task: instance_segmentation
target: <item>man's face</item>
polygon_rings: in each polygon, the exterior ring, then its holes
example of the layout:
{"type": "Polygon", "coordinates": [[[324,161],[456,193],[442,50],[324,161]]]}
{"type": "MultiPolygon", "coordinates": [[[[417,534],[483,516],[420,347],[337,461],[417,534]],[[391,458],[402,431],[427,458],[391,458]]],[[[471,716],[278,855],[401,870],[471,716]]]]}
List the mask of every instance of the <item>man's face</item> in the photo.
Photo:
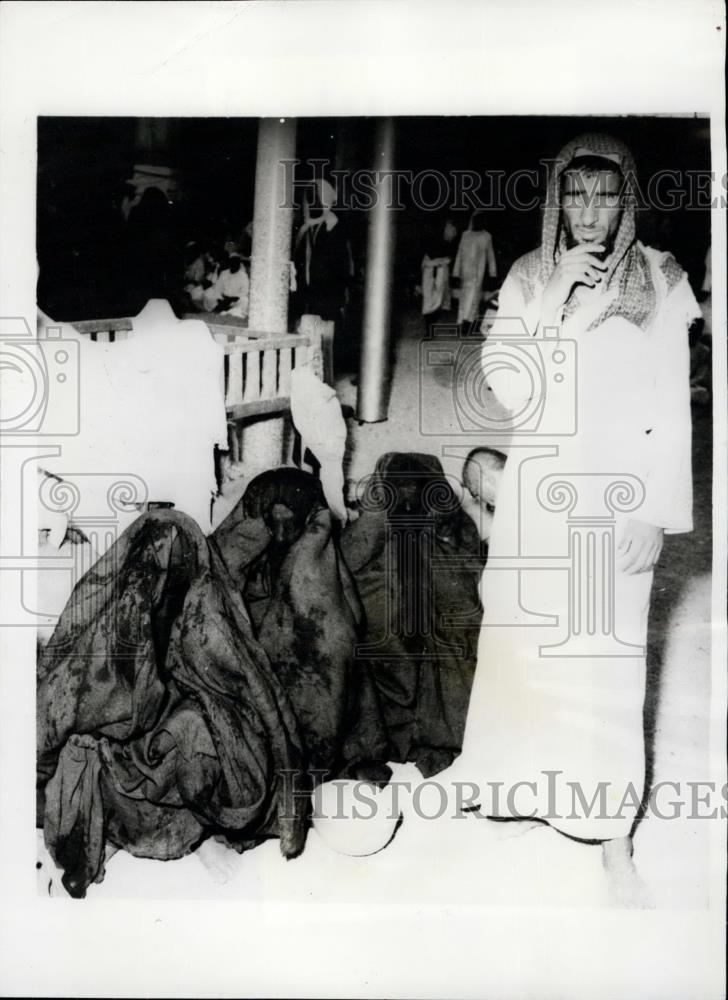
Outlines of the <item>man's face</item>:
{"type": "Polygon", "coordinates": [[[598,255],[605,258],[611,251],[621,218],[622,210],[620,202],[621,178],[617,173],[605,170],[586,174],[580,171],[565,172],[563,182],[561,204],[561,213],[569,247],[587,243],[602,243],[607,251],[598,255]]]}

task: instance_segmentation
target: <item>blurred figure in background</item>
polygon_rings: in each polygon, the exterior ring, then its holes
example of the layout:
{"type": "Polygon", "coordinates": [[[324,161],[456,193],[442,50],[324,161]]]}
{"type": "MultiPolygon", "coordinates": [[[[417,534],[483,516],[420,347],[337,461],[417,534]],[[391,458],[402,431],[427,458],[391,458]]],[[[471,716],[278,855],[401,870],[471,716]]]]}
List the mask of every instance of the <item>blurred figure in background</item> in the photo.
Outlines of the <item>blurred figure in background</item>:
{"type": "Polygon", "coordinates": [[[331,184],[321,178],[314,182],[314,193],[304,205],[304,221],[297,234],[294,251],[299,295],[299,314],[318,315],[323,319],[341,323],[346,304],[349,285],[353,276],[353,262],[351,248],[339,216],[333,211],[335,192],[331,184]]]}
{"type": "Polygon", "coordinates": [[[207,299],[213,303],[213,311],[246,319],[248,315],[249,303],[249,278],[241,257],[239,253],[231,253],[223,264],[218,276],[211,288],[207,299]]]}
{"type": "Polygon", "coordinates": [[[472,215],[468,229],[462,234],[453,270],[453,277],[460,278],[460,287],[458,313],[458,324],[473,324],[478,318],[485,275],[492,279],[497,277],[496,259],[491,235],[485,228],[486,221],[485,214],[481,211],[476,211],[472,215]]]}
{"type": "Polygon", "coordinates": [[[184,293],[186,300],[185,306],[192,311],[209,311],[205,303],[210,300],[211,290],[217,280],[219,268],[218,261],[212,248],[208,244],[194,242],[188,245],[187,265],[184,274],[184,293]]]}
{"type": "Polygon", "coordinates": [[[711,247],[709,244],[705,257],[703,279],[697,298],[703,316],[690,327],[690,348],[691,366],[690,373],[691,399],[694,404],[708,405],[712,398],[712,274],[711,247]]]}
{"type": "Polygon", "coordinates": [[[447,217],[442,228],[437,229],[435,235],[428,242],[422,262],[422,315],[429,315],[442,310],[447,311],[451,306],[450,283],[450,269],[456,250],[457,229],[451,219],[447,217]]]}

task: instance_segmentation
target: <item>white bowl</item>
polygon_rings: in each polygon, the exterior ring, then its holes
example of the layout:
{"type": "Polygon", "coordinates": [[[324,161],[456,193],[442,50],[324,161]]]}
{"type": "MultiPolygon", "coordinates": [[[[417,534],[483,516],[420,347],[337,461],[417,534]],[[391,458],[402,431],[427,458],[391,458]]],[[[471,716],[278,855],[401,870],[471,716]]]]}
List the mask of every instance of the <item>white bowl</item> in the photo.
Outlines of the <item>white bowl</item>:
{"type": "Polygon", "coordinates": [[[398,809],[395,813],[393,789],[390,785],[381,790],[370,782],[342,779],[323,783],[312,792],[313,814],[312,824],[315,831],[330,848],[338,853],[354,857],[368,856],[376,853],[388,845],[395,833],[401,814],[398,809]]]}

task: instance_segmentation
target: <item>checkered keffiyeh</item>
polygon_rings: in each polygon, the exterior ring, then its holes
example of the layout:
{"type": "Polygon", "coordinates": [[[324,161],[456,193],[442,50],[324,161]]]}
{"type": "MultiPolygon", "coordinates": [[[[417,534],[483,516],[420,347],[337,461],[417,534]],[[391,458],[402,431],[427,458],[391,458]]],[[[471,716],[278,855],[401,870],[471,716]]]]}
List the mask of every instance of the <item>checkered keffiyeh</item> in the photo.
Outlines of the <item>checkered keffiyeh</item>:
{"type": "MultiPolygon", "coordinates": [[[[634,182],[636,174],[634,161],[627,147],[619,140],[609,135],[597,133],[586,133],[576,137],[561,150],[553,164],[548,184],[546,204],[544,210],[538,278],[543,285],[548,281],[566,245],[565,233],[561,224],[560,194],[561,176],[574,158],[587,155],[603,157],[615,163],[621,170],[626,182],[623,191],[623,210],[612,252],[606,262],[608,266],[604,279],[607,289],[617,285],[619,293],[590,326],[590,330],[613,316],[621,316],[644,330],[649,323],[656,306],[657,297],[648,262],[640,244],[636,239],[634,182]]],[[[568,299],[564,312],[564,319],[572,314],[580,305],[580,290],[578,286],[568,299]]]]}

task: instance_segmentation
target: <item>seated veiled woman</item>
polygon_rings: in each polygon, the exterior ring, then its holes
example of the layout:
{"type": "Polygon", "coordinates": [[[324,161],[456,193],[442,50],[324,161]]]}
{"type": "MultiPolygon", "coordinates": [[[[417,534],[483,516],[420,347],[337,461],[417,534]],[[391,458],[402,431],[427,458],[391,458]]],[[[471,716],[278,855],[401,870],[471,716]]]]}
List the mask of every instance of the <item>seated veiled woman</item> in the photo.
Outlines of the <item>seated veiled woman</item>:
{"type": "Polygon", "coordinates": [[[306,772],[299,728],[287,694],[253,632],[245,605],[219,556],[191,517],[166,509],[140,516],[77,584],[50,640],[40,653],[37,671],[37,766],[38,822],[54,861],[64,871],[63,884],[73,896],[83,896],[91,883],[103,879],[106,847],[121,848],[138,857],[172,859],[191,852],[208,836],[220,836],[240,851],[268,837],[280,837],[282,854],[292,858],[304,848],[307,813],[300,800],[292,801],[286,775],[306,772]]]}
{"type": "Polygon", "coordinates": [[[308,792],[324,773],[386,780],[390,773],[381,765],[387,745],[372,683],[353,658],[361,610],[315,479],[295,470],[277,470],[253,482],[244,498],[213,536],[206,538],[192,519],[172,509],[141,515],[78,583],[37,663],[38,823],[70,894],[83,897],[91,883],[103,879],[106,848],[122,848],[136,856],[168,860],[184,856],[211,835],[240,851],[277,836],[286,858],[303,850],[308,820],[308,792]],[[256,610],[252,615],[245,604],[248,592],[256,610]]]}
{"type": "Polygon", "coordinates": [[[258,638],[289,697],[300,726],[308,768],[336,774],[350,774],[385,781],[390,772],[384,766],[387,746],[382,716],[367,665],[356,662],[355,651],[363,627],[363,609],[353,579],[341,555],[337,528],[326,505],[319,481],[313,475],[295,468],[281,468],[265,472],[252,480],[237,506],[211,537],[246,601],[258,638]]]}
{"type": "Polygon", "coordinates": [[[461,750],[466,714],[475,667],[481,610],[477,588],[485,557],[475,525],[462,508],[436,457],[424,454],[391,452],[382,456],[363,492],[361,516],[344,530],[341,548],[353,575],[366,612],[366,634],[358,650],[358,662],[371,670],[383,712],[388,736],[390,761],[414,761],[426,777],[448,766],[461,750]]]}
{"type": "MultiPolygon", "coordinates": [[[[326,506],[319,480],[312,475],[296,468],[283,468],[265,472],[255,478],[249,485],[242,499],[242,511],[248,521],[263,522],[267,534],[255,532],[254,538],[261,538],[267,542],[262,551],[250,558],[251,552],[238,547],[233,557],[237,560],[243,558],[243,590],[256,626],[259,627],[275,591],[285,557],[304,532],[309,515],[315,510],[324,510],[326,506]]],[[[355,606],[353,611],[358,619],[360,609],[355,606]]],[[[223,528],[215,535],[223,538],[223,528]]]]}

